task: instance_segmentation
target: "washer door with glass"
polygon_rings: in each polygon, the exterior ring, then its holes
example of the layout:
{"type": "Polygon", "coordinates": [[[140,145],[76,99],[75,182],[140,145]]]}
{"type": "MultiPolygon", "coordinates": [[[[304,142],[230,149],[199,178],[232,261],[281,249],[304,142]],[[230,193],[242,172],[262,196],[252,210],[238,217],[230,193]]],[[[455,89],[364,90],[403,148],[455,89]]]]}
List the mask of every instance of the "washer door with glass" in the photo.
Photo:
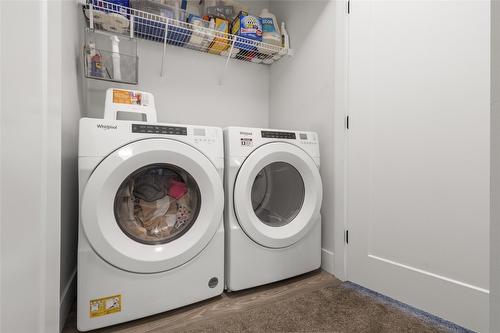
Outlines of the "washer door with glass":
{"type": "Polygon", "coordinates": [[[81,221],[85,234],[95,252],[108,263],[124,270],[141,273],[151,273],[169,270],[187,262],[203,250],[215,234],[220,225],[223,211],[223,189],[222,182],[215,166],[199,151],[184,143],[167,139],[147,139],[131,143],[111,153],[93,171],[83,192],[81,210],[81,221]]]}
{"type": "Polygon", "coordinates": [[[322,198],[322,184],[318,169],[312,158],[301,149],[294,145],[281,142],[274,142],[259,147],[243,162],[236,179],[234,190],[234,204],[236,216],[244,232],[253,240],[263,246],[274,248],[283,248],[293,244],[305,236],[316,221],[320,210],[322,198]]]}

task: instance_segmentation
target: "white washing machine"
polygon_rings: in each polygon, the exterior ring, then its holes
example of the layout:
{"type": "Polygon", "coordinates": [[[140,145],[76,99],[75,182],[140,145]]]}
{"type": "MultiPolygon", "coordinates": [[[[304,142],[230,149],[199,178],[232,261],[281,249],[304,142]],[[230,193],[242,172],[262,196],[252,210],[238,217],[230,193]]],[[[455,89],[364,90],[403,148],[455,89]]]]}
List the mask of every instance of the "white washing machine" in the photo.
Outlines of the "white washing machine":
{"type": "Polygon", "coordinates": [[[229,290],[239,290],[265,284],[298,275],[319,268],[321,264],[321,221],[320,210],[322,199],[322,184],[319,172],[320,159],[317,133],[298,131],[289,131],[249,128],[230,127],[224,130],[225,152],[225,178],[226,208],[225,212],[226,234],[226,285],[229,290]]]}
{"type": "Polygon", "coordinates": [[[223,170],[223,143],[222,132],[220,128],[98,119],[81,119],[79,149],[80,213],[78,255],[78,296],[77,325],[79,330],[84,331],[127,321],[176,308],[222,294],[224,285],[223,170]]]}

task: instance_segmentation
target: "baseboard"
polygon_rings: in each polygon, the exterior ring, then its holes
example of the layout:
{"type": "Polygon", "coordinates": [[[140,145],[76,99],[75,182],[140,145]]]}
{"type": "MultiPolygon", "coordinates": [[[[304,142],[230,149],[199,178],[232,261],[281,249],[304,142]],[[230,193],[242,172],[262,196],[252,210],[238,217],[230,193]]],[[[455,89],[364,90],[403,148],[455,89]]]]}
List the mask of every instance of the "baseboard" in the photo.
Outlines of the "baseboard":
{"type": "Polygon", "coordinates": [[[334,273],[334,253],[331,251],[322,248],[321,253],[321,265],[322,269],[333,275],[334,273]]]}
{"type": "Polygon", "coordinates": [[[61,332],[67,319],[69,313],[73,304],[74,300],[76,297],[76,280],[77,272],[76,267],[73,272],[62,293],[60,303],[60,312],[59,319],[60,317],[59,331],[61,332]]]}

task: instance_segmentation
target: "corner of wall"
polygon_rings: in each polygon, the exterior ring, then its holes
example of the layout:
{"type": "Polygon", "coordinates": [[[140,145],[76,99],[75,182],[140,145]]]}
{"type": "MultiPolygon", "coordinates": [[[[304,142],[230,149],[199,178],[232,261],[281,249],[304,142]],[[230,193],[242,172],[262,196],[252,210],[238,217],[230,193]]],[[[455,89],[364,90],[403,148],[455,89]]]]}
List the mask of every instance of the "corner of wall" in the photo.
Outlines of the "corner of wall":
{"type": "Polygon", "coordinates": [[[323,248],[321,250],[321,268],[331,274],[334,275],[334,254],[333,252],[323,248]]]}
{"type": "Polygon", "coordinates": [[[60,197],[61,207],[59,212],[61,223],[60,235],[61,239],[60,247],[61,249],[59,291],[59,328],[62,330],[76,296],[77,240],[79,203],[78,192],[78,169],[77,165],[78,157],[78,139],[79,121],[84,113],[84,86],[85,82],[83,78],[81,56],[82,35],[84,24],[80,5],[74,1],[63,1],[61,5],[62,15],[62,59],[60,65],[62,69],[62,89],[60,97],[62,101],[61,141],[61,170],[60,174],[61,184],[61,193],[60,197]]]}
{"type": "Polygon", "coordinates": [[[320,137],[321,159],[321,172],[325,189],[322,213],[323,218],[322,261],[323,268],[343,281],[346,277],[344,232],[345,228],[344,172],[346,135],[344,121],[347,111],[346,93],[347,89],[347,33],[346,2],[324,0],[311,3],[307,1],[271,1],[271,11],[281,20],[285,20],[291,39],[291,46],[296,51],[294,56],[272,65],[270,76],[270,107],[269,118],[270,126],[274,128],[305,129],[317,132],[320,137]]]}
{"type": "Polygon", "coordinates": [[[77,272],[76,268],[75,268],[70,278],[62,291],[61,296],[59,315],[60,320],[59,325],[59,331],[61,332],[63,329],[77,294],[77,287],[76,280],[77,272]]]}
{"type": "Polygon", "coordinates": [[[491,176],[490,181],[490,189],[491,193],[490,202],[490,290],[490,332],[500,332],[500,318],[498,314],[500,311],[500,266],[499,262],[500,226],[500,174],[499,170],[500,164],[500,155],[498,148],[500,145],[500,55],[500,3],[497,1],[491,1],[491,34],[490,38],[491,42],[490,54],[491,68],[490,85],[491,93],[490,97],[491,101],[491,123],[490,152],[491,156],[490,163],[491,176]]]}

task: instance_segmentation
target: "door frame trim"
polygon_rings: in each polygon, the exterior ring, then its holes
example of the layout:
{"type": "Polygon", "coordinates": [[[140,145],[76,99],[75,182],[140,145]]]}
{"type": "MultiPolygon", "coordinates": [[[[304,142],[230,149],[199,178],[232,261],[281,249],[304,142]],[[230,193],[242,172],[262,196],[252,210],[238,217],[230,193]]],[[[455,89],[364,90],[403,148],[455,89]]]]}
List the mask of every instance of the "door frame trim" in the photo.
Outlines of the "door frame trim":
{"type": "Polygon", "coordinates": [[[334,243],[333,253],[323,248],[324,258],[330,257],[331,262],[326,263],[322,263],[323,268],[341,280],[346,281],[348,277],[347,245],[344,238],[345,231],[348,227],[347,204],[348,139],[348,134],[346,126],[346,118],[349,113],[349,40],[350,33],[349,28],[349,15],[352,15],[352,1],[350,5],[351,9],[351,14],[348,13],[348,0],[335,2],[336,9],[335,20],[335,31],[334,90],[333,94],[334,114],[334,121],[333,125],[334,131],[333,154],[335,156],[334,161],[333,180],[333,212],[333,235],[327,235],[333,237],[334,243]],[[331,270],[327,269],[331,266],[331,270]]]}

